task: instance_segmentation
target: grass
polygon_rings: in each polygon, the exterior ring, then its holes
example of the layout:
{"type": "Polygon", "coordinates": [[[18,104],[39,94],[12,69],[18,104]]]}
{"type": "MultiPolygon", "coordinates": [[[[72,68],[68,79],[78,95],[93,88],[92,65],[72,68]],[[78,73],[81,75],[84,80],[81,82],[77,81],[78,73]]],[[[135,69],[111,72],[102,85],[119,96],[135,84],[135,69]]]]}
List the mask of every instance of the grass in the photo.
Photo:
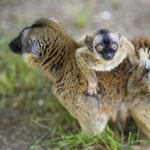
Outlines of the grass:
{"type": "Polygon", "coordinates": [[[55,133],[57,136],[58,137],[54,137],[49,140],[45,141],[42,141],[43,138],[52,131],[52,129],[46,126],[40,124],[33,120],[32,120],[35,124],[42,127],[47,129],[47,133],[46,131],[31,147],[31,149],[38,149],[42,147],[47,147],[51,149],[60,148],[64,150],[73,150],[77,149],[94,150],[101,150],[105,149],[110,150],[119,150],[117,149],[124,150],[125,148],[130,150],[132,150],[132,146],[140,143],[141,142],[146,142],[150,143],[150,141],[141,141],[137,138],[139,138],[139,129],[136,134],[135,132],[133,135],[130,131],[128,138],[123,136],[123,132],[121,129],[121,134],[117,131],[112,131],[112,129],[107,125],[105,130],[100,134],[90,135],[82,133],[76,132],[65,133],[60,125],[55,125],[57,126],[55,132],[55,133]]]}
{"type": "MultiPolygon", "coordinates": [[[[111,129],[108,125],[106,128],[101,134],[90,135],[84,134],[79,130],[81,130],[77,121],[73,118],[70,115],[51,93],[51,87],[52,83],[47,81],[49,80],[47,75],[42,73],[38,68],[29,68],[22,60],[21,56],[13,54],[8,47],[8,42],[14,37],[8,37],[4,38],[2,34],[0,34],[0,47],[1,51],[0,58],[0,108],[10,109],[12,113],[15,117],[16,114],[22,118],[18,124],[13,124],[10,126],[10,130],[18,130],[19,127],[28,125],[31,129],[32,135],[32,140],[27,144],[31,145],[31,149],[40,149],[40,147],[44,147],[56,150],[61,149],[65,150],[69,149],[74,150],[74,149],[78,150],[83,149],[88,150],[103,149],[112,150],[122,149],[126,148],[131,149],[133,144],[138,144],[141,142],[150,142],[148,141],[139,141],[139,129],[137,133],[131,133],[130,131],[128,136],[125,136],[120,127],[120,133],[115,127],[111,129]]],[[[18,121],[14,116],[15,121],[18,121]]],[[[85,24],[81,22],[81,25],[85,24]]]]}

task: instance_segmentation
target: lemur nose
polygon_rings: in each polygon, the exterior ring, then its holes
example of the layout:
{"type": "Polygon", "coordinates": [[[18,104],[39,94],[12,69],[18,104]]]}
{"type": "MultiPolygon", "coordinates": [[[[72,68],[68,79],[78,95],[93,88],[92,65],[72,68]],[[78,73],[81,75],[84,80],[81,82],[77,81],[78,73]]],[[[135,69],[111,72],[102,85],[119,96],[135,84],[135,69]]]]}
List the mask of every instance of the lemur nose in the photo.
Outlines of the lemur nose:
{"type": "Polygon", "coordinates": [[[108,58],[112,58],[114,56],[112,54],[108,54],[106,55],[108,58]]]}

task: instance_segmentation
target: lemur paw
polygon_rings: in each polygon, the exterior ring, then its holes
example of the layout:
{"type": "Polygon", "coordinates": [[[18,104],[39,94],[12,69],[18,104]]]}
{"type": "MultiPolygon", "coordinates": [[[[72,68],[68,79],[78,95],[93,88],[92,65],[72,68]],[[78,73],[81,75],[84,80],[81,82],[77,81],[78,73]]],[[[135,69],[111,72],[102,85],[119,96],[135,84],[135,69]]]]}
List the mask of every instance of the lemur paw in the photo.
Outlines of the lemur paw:
{"type": "Polygon", "coordinates": [[[99,87],[98,89],[97,84],[89,84],[88,88],[88,92],[87,90],[88,94],[93,95],[93,94],[97,94],[97,91],[99,91],[99,87]]]}
{"type": "Polygon", "coordinates": [[[149,59],[149,56],[150,52],[147,50],[149,50],[146,46],[145,50],[145,52],[143,48],[140,48],[139,50],[140,56],[140,60],[145,61],[149,59]]]}
{"type": "Polygon", "coordinates": [[[150,59],[148,59],[146,63],[146,69],[149,70],[150,70],[150,59]]]}

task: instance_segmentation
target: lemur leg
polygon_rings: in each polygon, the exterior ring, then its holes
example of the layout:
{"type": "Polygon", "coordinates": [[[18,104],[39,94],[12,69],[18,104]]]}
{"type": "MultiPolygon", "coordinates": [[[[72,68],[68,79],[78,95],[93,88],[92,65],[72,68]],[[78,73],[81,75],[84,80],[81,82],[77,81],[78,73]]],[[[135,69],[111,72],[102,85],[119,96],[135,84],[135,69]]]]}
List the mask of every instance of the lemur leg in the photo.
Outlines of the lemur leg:
{"type": "Polygon", "coordinates": [[[91,70],[92,66],[93,65],[94,65],[92,61],[93,59],[92,60],[93,55],[91,54],[89,50],[88,50],[84,47],[82,48],[80,48],[76,51],[75,56],[77,64],[79,68],[87,80],[88,82],[88,89],[87,91],[90,95],[97,94],[97,90],[99,90],[97,81],[97,77],[95,72],[92,68],[91,70]]]}
{"type": "Polygon", "coordinates": [[[99,116],[97,119],[97,117],[92,119],[88,121],[79,120],[79,123],[82,128],[83,132],[87,133],[91,135],[91,134],[100,133],[104,130],[107,123],[109,119],[109,115],[103,112],[99,112],[99,116]]]}
{"type": "Polygon", "coordinates": [[[142,130],[144,134],[146,134],[150,139],[150,98],[149,94],[145,95],[145,93],[143,94],[139,94],[139,97],[138,98],[134,100],[134,102],[131,106],[129,110],[130,110],[131,115],[137,124],[142,130]]]}
{"type": "Polygon", "coordinates": [[[131,42],[127,40],[128,39],[124,37],[120,37],[122,38],[120,39],[122,43],[123,45],[124,43],[126,50],[127,48],[127,56],[132,65],[132,66],[136,66],[136,64],[138,60],[137,53],[136,55],[135,49],[131,42]]]}
{"type": "Polygon", "coordinates": [[[93,97],[88,95],[86,96],[84,95],[77,99],[77,101],[80,101],[80,105],[76,106],[75,104],[74,107],[67,107],[68,110],[73,110],[71,111],[70,111],[72,116],[73,116],[78,120],[80,125],[81,125],[83,132],[90,134],[100,133],[104,130],[107,123],[110,117],[111,116],[107,113],[109,112],[104,112],[101,108],[103,104],[100,103],[99,101],[101,101],[93,97]]]}

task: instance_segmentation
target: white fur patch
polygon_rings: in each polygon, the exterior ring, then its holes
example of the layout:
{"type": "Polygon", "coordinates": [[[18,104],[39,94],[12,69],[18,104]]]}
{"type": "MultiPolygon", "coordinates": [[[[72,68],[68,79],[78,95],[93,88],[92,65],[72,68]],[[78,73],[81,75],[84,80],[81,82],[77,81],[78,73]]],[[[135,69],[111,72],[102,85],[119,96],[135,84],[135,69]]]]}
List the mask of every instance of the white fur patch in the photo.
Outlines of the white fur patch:
{"type": "Polygon", "coordinates": [[[34,64],[32,59],[35,58],[35,55],[31,53],[26,53],[22,55],[23,58],[26,63],[32,65],[36,65],[34,64]]]}
{"type": "Polygon", "coordinates": [[[104,60],[101,64],[97,64],[93,66],[92,67],[93,70],[98,71],[110,71],[119,65],[126,57],[126,52],[125,50],[123,54],[123,51],[120,56],[117,56],[117,58],[114,58],[110,61],[104,60]]]}

